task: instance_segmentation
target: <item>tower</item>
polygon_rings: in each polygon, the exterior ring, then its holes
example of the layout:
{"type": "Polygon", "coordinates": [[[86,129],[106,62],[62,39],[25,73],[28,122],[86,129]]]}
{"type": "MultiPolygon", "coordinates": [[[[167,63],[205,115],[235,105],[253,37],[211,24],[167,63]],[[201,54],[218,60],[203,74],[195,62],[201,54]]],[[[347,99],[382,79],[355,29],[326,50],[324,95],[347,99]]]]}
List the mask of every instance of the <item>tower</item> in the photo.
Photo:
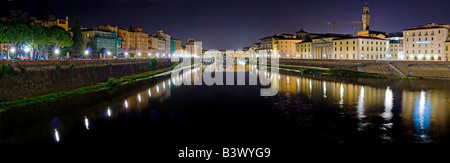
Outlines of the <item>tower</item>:
{"type": "Polygon", "coordinates": [[[366,2],[363,8],[362,20],[363,24],[363,31],[368,30],[369,30],[370,19],[369,8],[367,4],[367,2],[366,2]]]}

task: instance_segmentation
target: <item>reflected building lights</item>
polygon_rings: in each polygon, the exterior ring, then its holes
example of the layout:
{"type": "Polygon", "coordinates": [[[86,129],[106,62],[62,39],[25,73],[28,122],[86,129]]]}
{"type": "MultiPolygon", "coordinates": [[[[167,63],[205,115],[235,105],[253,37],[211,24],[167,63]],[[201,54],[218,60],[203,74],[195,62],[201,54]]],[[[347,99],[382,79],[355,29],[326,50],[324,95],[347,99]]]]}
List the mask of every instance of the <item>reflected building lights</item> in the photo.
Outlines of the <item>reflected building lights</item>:
{"type": "Polygon", "coordinates": [[[309,83],[310,94],[311,92],[312,94],[312,80],[310,78],[309,83]]]}
{"type": "Polygon", "coordinates": [[[358,99],[357,110],[357,118],[361,120],[361,119],[365,117],[364,112],[365,108],[364,107],[364,103],[365,93],[364,86],[362,86],[360,92],[358,99]]]}
{"type": "Polygon", "coordinates": [[[56,142],[60,142],[60,139],[58,130],[55,128],[54,131],[55,138],[56,142]]]}
{"type": "Polygon", "coordinates": [[[393,106],[393,94],[391,89],[389,88],[391,87],[387,87],[385,94],[385,101],[384,106],[385,104],[385,109],[383,113],[382,112],[382,117],[386,120],[390,120],[393,116],[392,110],[393,106]]]}
{"type": "Polygon", "coordinates": [[[327,97],[326,92],[327,92],[326,81],[323,81],[323,97],[326,98],[327,97]]]}
{"type": "Polygon", "coordinates": [[[128,103],[126,99],[124,102],[125,109],[126,108],[128,108],[128,103]]]}
{"type": "Polygon", "coordinates": [[[156,89],[157,93],[159,93],[159,86],[157,84],[156,89]]]}
{"type": "Polygon", "coordinates": [[[340,98],[339,103],[341,110],[343,108],[344,100],[344,90],[343,85],[344,84],[340,83],[340,98]]]}
{"type": "Polygon", "coordinates": [[[416,100],[414,110],[414,120],[416,131],[416,136],[419,142],[428,142],[430,141],[429,132],[430,128],[431,112],[431,101],[426,99],[426,93],[425,91],[421,91],[419,96],[416,100]]]}
{"type": "Polygon", "coordinates": [[[84,119],[85,125],[87,130],[89,130],[89,121],[86,115],[84,119]]]}
{"type": "Polygon", "coordinates": [[[108,117],[111,117],[111,111],[109,107],[108,106],[107,113],[108,117]]]}
{"type": "Polygon", "coordinates": [[[148,95],[150,99],[151,96],[151,89],[148,89],[148,95]]]}

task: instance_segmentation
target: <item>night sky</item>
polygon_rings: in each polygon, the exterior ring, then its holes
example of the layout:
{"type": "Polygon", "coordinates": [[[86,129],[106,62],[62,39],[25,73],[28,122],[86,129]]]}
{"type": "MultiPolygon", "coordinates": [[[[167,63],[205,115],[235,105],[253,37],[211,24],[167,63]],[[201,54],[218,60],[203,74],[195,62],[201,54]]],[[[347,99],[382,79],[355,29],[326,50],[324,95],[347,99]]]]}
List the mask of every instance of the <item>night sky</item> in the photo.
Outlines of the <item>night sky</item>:
{"type": "MultiPolygon", "coordinates": [[[[450,23],[450,11],[446,7],[450,6],[450,0],[297,0],[167,0],[45,0],[41,1],[19,0],[1,0],[0,11],[3,15],[12,9],[21,9],[36,17],[41,10],[47,10],[59,18],[69,16],[70,26],[76,16],[80,17],[81,24],[90,27],[109,24],[127,28],[131,25],[144,27],[144,31],[152,35],[158,29],[162,29],[173,37],[182,40],[184,44],[188,38],[194,38],[199,41],[203,41],[203,48],[208,49],[217,49],[222,50],[239,49],[247,46],[251,46],[261,38],[279,33],[294,33],[302,28],[306,31],[317,33],[332,33],[332,26],[325,24],[329,21],[361,21],[362,8],[365,2],[367,1],[371,11],[371,29],[388,32],[399,32],[403,29],[432,22],[440,24],[450,23]]],[[[354,34],[353,25],[339,25],[336,33],[354,34]]]]}

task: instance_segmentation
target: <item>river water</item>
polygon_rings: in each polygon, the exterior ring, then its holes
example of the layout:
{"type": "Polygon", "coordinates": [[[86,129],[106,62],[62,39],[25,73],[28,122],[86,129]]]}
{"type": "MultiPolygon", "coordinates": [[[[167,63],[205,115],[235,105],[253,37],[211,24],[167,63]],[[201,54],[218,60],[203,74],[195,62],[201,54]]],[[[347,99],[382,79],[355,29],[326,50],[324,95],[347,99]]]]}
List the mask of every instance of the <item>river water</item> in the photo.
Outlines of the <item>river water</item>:
{"type": "MultiPolygon", "coordinates": [[[[261,85],[230,86],[184,85],[176,86],[174,82],[184,80],[186,76],[193,75],[192,80],[199,80],[195,75],[202,73],[202,69],[197,68],[172,78],[168,73],[152,78],[92,93],[65,98],[58,101],[9,110],[0,114],[0,142],[30,142],[63,143],[91,142],[100,143],[143,143],[202,144],[220,143],[227,144],[263,144],[278,143],[283,144],[300,143],[389,143],[393,142],[422,143],[450,142],[450,82],[437,80],[397,80],[335,77],[317,74],[303,74],[297,71],[281,70],[277,73],[273,73],[275,83],[279,84],[277,95],[269,97],[260,96],[261,85]]],[[[254,73],[245,72],[247,79],[254,73]]]]}

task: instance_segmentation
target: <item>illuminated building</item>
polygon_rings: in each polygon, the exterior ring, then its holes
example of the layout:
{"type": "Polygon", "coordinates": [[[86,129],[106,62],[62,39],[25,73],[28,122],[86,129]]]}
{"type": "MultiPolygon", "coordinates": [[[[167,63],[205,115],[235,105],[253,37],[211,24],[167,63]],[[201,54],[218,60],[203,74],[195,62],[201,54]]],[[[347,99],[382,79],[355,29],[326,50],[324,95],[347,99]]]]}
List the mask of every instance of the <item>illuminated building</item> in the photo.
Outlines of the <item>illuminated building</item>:
{"type": "Polygon", "coordinates": [[[165,38],[162,37],[158,35],[150,35],[149,38],[149,50],[151,54],[151,57],[163,57],[161,56],[165,55],[166,46],[166,42],[165,38]]]}
{"type": "Polygon", "coordinates": [[[333,40],[333,47],[334,53],[327,58],[331,59],[357,60],[387,60],[388,58],[389,44],[389,40],[382,39],[370,37],[351,37],[338,39],[333,40]]]}
{"type": "Polygon", "coordinates": [[[405,55],[406,60],[415,61],[446,61],[445,50],[445,44],[448,38],[449,34],[450,24],[441,24],[437,25],[432,23],[426,25],[420,26],[416,26],[410,29],[403,30],[405,55]]]}
{"type": "Polygon", "coordinates": [[[296,56],[296,43],[302,42],[302,40],[297,38],[297,36],[290,34],[282,34],[280,35],[276,35],[267,37],[260,39],[261,42],[257,52],[260,51],[264,51],[268,54],[269,54],[273,55],[269,57],[293,58],[297,57],[296,56]]]}
{"type": "Polygon", "coordinates": [[[38,25],[47,27],[58,26],[62,28],[66,31],[70,30],[69,29],[69,23],[67,15],[65,19],[58,19],[53,15],[49,15],[49,16],[48,20],[41,20],[35,17],[30,17],[31,25],[38,25]]]}
{"type": "Polygon", "coordinates": [[[450,40],[447,40],[445,43],[445,61],[448,61],[449,59],[449,55],[450,51],[449,46],[450,48],[450,40]]]}
{"type": "Polygon", "coordinates": [[[113,54],[119,54],[121,51],[121,40],[117,35],[117,27],[105,26],[99,26],[99,27],[91,29],[86,29],[82,31],[81,32],[83,37],[83,41],[85,45],[85,47],[90,48],[94,52],[96,52],[104,54],[106,52],[103,52],[99,51],[103,48],[107,50],[113,54]]]}
{"type": "Polygon", "coordinates": [[[190,37],[187,41],[186,46],[186,53],[185,55],[198,57],[202,57],[202,42],[195,41],[195,39],[191,38],[190,37]]]}
{"type": "Polygon", "coordinates": [[[392,60],[404,60],[405,58],[403,50],[403,38],[401,34],[396,35],[388,36],[387,38],[389,41],[389,54],[388,58],[389,58],[392,60]]]}
{"type": "Polygon", "coordinates": [[[172,55],[175,51],[179,50],[182,50],[182,41],[177,39],[172,39],[171,42],[171,53],[172,55]]]}
{"type": "Polygon", "coordinates": [[[308,40],[302,42],[296,43],[296,54],[295,58],[306,59],[329,59],[331,54],[333,54],[333,40],[345,37],[349,37],[347,35],[333,34],[314,34],[316,35],[314,39],[306,39],[308,40]]]}
{"type": "Polygon", "coordinates": [[[160,29],[156,31],[158,32],[157,33],[149,36],[150,46],[149,50],[150,49],[152,54],[156,53],[158,55],[169,57],[172,51],[171,48],[171,36],[163,31],[164,30],[160,29]]]}
{"type": "Polygon", "coordinates": [[[127,52],[130,53],[136,54],[140,53],[146,55],[149,53],[149,38],[147,33],[144,33],[142,27],[133,27],[130,29],[124,29],[118,28],[118,37],[121,38],[122,44],[121,42],[122,50],[127,52]]]}

